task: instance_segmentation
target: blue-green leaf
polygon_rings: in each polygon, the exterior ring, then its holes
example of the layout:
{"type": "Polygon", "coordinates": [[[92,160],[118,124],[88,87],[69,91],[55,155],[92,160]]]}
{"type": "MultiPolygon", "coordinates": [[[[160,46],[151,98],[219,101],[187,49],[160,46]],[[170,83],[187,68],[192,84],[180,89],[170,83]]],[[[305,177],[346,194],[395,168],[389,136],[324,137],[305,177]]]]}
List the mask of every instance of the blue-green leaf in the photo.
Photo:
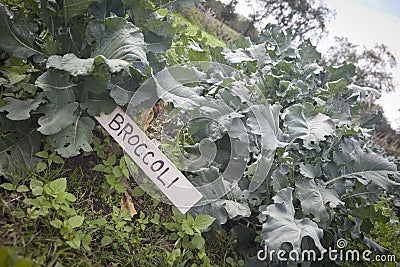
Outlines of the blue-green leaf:
{"type": "Polygon", "coordinates": [[[45,108],[46,115],[39,118],[38,122],[39,122],[40,126],[38,129],[38,131],[45,135],[52,135],[59,132],[63,129],[72,124],[73,124],[77,117],[73,114],[78,107],[78,103],[74,102],[66,105],[62,107],[55,105],[47,105],[45,108]]]}
{"type": "Polygon", "coordinates": [[[28,122],[22,121],[11,121],[5,118],[4,114],[0,114],[0,129],[5,129],[10,132],[3,137],[5,138],[0,138],[0,175],[6,175],[9,173],[18,173],[22,176],[24,172],[24,168],[20,168],[23,166],[35,165],[37,161],[33,155],[39,151],[41,143],[39,134],[36,130],[36,128],[28,122]]]}
{"type": "Polygon", "coordinates": [[[0,107],[0,112],[7,111],[8,113],[6,117],[11,120],[25,120],[30,118],[30,112],[37,109],[41,103],[47,102],[39,97],[34,99],[21,100],[10,97],[6,97],[2,100],[4,101],[4,105],[0,107]]]}
{"type": "Polygon", "coordinates": [[[283,116],[285,124],[287,128],[287,132],[289,136],[289,141],[293,141],[296,139],[302,139],[304,143],[304,147],[308,149],[313,149],[318,148],[319,142],[325,140],[325,136],[329,136],[334,134],[335,126],[334,122],[327,115],[320,113],[314,115],[310,112],[305,112],[305,108],[300,104],[296,104],[286,109],[283,116]]]}
{"type": "Polygon", "coordinates": [[[74,123],[65,128],[59,132],[55,134],[50,136],[50,141],[60,155],[66,158],[78,155],[81,149],[84,151],[88,152],[92,150],[91,145],[93,138],[92,130],[94,129],[95,123],[91,118],[87,117],[80,117],[74,121],[74,123]]]}
{"type": "Polygon", "coordinates": [[[293,188],[285,188],[278,192],[274,198],[274,204],[269,205],[262,213],[267,215],[267,219],[263,224],[261,237],[263,238],[269,250],[273,250],[277,251],[280,250],[283,243],[290,243],[295,251],[301,254],[301,246],[303,238],[307,236],[311,238],[316,246],[321,251],[324,249],[320,241],[323,236],[323,230],[319,228],[317,224],[308,218],[300,219],[295,219],[295,212],[292,201],[292,196],[293,188]]]}
{"type": "Polygon", "coordinates": [[[301,202],[302,209],[305,214],[313,214],[317,222],[326,222],[330,219],[330,215],[326,207],[328,206],[334,209],[337,205],[344,204],[338,197],[335,191],[333,191],[320,185],[317,185],[313,179],[306,179],[296,182],[296,191],[298,198],[301,202]]]}
{"type": "Polygon", "coordinates": [[[94,41],[94,46],[95,48],[92,54],[93,57],[101,55],[110,60],[114,60],[108,64],[111,69],[112,62],[119,62],[113,59],[124,61],[129,63],[140,62],[146,65],[148,64],[146,54],[146,45],[144,41],[144,37],[139,28],[134,25],[123,18],[119,17],[111,17],[105,19],[103,27],[99,26],[99,22],[94,22],[89,24],[87,33],[88,41],[94,41]]]}
{"type": "Polygon", "coordinates": [[[32,56],[44,55],[40,50],[37,44],[35,43],[34,34],[28,24],[14,19],[12,13],[0,2],[0,35],[1,37],[0,48],[10,54],[17,58],[26,59],[32,56]]]}
{"type": "Polygon", "coordinates": [[[88,8],[92,1],[93,0],[63,0],[64,14],[65,24],[67,24],[71,18],[82,14],[86,12],[88,8]]]}
{"type": "Polygon", "coordinates": [[[353,139],[344,139],[339,147],[341,147],[334,152],[334,160],[337,165],[341,167],[337,176],[334,176],[327,174],[330,179],[326,182],[329,184],[339,181],[344,178],[351,179],[358,179],[361,183],[366,184],[370,182],[374,183],[379,186],[386,189],[400,186],[400,171],[398,171],[395,163],[388,160],[381,155],[369,150],[362,150],[360,142],[353,139]],[[394,180],[391,179],[392,176],[394,180]]]}

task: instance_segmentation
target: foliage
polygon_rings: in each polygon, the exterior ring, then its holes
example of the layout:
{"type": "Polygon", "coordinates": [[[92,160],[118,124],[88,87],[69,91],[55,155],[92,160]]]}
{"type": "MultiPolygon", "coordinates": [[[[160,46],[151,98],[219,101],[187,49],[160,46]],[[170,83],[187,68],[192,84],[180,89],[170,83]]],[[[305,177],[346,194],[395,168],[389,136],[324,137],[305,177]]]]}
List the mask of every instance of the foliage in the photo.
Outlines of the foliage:
{"type": "MultiPolygon", "coordinates": [[[[26,213],[20,209],[17,217],[20,219],[26,217],[30,219],[36,219],[40,217],[46,217],[54,211],[60,218],[55,217],[50,223],[54,228],[60,229],[60,233],[68,246],[78,249],[82,245],[86,250],[90,250],[88,246],[91,240],[90,236],[81,231],[74,229],[80,227],[83,223],[84,217],[76,214],[76,211],[71,207],[71,203],[76,202],[76,197],[66,191],[67,185],[66,178],[59,178],[44,184],[42,181],[31,178],[29,185],[29,189],[27,186],[23,185],[18,186],[15,190],[16,192],[31,193],[34,198],[26,197],[22,201],[28,206],[26,213]]],[[[13,191],[13,187],[8,187],[8,183],[3,183],[0,186],[8,190],[13,191]]]]}
{"type": "MultiPolygon", "coordinates": [[[[133,93],[147,75],[165,66],[165,60],[162,55],[170,46],[178,28],[183,28],[180,24],[172,26],[171,12],[180,8],[190,6],[192,1],[177,0],[179,1],[162,1],[151,5],[145,1],[113,1],[112,6],[106,1],[90,1],[77,4],[72,1],[61,1],[42,6],[37,1],[25,1],[26,9],[19,10],[14,14],[2,3],[0,7],[0,30],[2,41],[0,47],[4,64],[2,68],[0,103],[1,120],[3,137],[1,157],[6,158],[12,154],[13,158],[18,159],[13,150],[16,146],[25,147],[19,161],[27,163],[38,150],[33,139],[41,136],[47,136],[50,143],[60,155],[67,158],[78,155],[82,150],[87,152],[92,150],[94,122],[92,116],[99,115],[102,111],[107,113],[112,111],[116,105],[124,105],[128,103],[133,93]],[[168,10],[164,16],[158,15],[157,10],[168,10]],[[13,127],[18,128],[18,132],[12,132],[13,127]],[[30,147],[26,142],[33,143],[30,147]],[[23,127],[19,127],[20,120],[23,127]]],[[[1,173],[4,174],[12,170],[14,162],[2,160],[1,173]]]]}
{"type": "MultiPolygon", "coordinates": [[[[222,52],[222,57],[213,54],[213,49],[209,49],[210,56],[213,60],[232,66],[234,70],[213,68],[213,64],[187,64],[187,77],[192,77],[192,83],[197,77],[214,82],[185,84],[186,91],[195,86],[198,96],[187,93],[191,97],[183,104],[181,92],[157,95],[198,123],[181,123],[186,129],[180,144],[188,159],[198,154],[204,138],[211,138],[219,151],[206,169],[202,160],[188,163],[172,156],[173,160],[186,171],[186,175],[198,186],[204,186],[218,179],[228,169],[226,159],[238,158],[245,161],[247,169],[237,185],[231,177],[223,177],[218,189],[213,185],[214,190],[230,191],[225,197],[204,205],[193,210],[194,214],[206,213],[216,218],[221,225],[230,220],[248,219],[247,232],[255,232],[258,223],[263,224],[259,238],[270,248],[292,250],[315,249],[317,253],[328,246],[333,247],[341,233],[349,233],[370,247],[381,248],[373,240],[362,237],[372,229],[370,219],[353,211],[370,204],[385,190],[390,192],[399,186],[400,178],[396,163],[380,154],[380,150],[370,142],[375,115],[361,115],[363,103],[369,97],[376,94],[376,90],[359,86],[351,83],[355,68],[348,65],[325,69],[317,63],[321,56],[308,40],[296,46],[291,42],[291,34],[276,26],[267,25],[261,36],[264,43],[253,45],[248,38],[242,38],[222,52]],[[354,224],[370,225],[360,230],[354,224]],[[215,69],[218,69],[219,81],[215,81],[215,69]],[[199,117],[209,119],[199,122],[199,117]]],[[[254,252],[245,255],[250,266],[255,260],[254,252]]],[[[165,154],[174,154],[171,145],[166,145],[165,154]]],[[[180,72],[172,68],[169,75],[180,72]]],[[[163,93],[167,90],[169,84],[164,84],[163,93]]],[[[229,170],[230,174],[242,172],[229,170]]]]}
{"type": "MultiPolygon", "coordinates": [[[[258,249],[266,246],[273,249],[296,250],[312,249],[319,253],[324,248],[333,247],[337,239],[345,234],[378,251],[386,250],[367,236],[372,231],[371,213],[382,223],[387,223],[387,216],[379,216],[372,210],[381,193],[395,191],[400,184],[400,176],[395,160],[384,156],[371,140],[376,114],[369,116],[362,113],[365,101],[377,90],[352,84],[355,66],[350,64],[325,68],[317,63],[321,57],[309,40],[294,45],[292,34],[280,27],[268,24],[260,35],[260,44],[253,44],[249,38],[242,37],[226,47],[209,47],[202,33],[186,34],[180,24],[171,24],[171,11],[179,7],[190,5],[192,1],[152,2],[140,1],[91,1],[87,2],[55,1],[42,5],[35,1],[27,1],[27,10],[13,15],[4,4],[0,4],[0,30],[3,67],[1,83],[2,89],[0,113],[1,133],[1,174],[8,178],[1,186],[7,201],[1,201],[8,218],[22,220],[22,227],[46,230],[49,246],[77,251],[83,256],[94,247],[101,256],[97,265],[124,264],[142,265],[147,261],[154,265],[212,265],[211,256],[207,255],[202,231],[219,232],[224,226],[240,244],[245,239],[250,246],[227,258],[244,259],[247,266],[266,265],[256,259],[258,249]],[[156,72],[170,76],[148,89],[168,104],[169,116],[181,111],[179,119],[185,119],[176,147],[161,144],[164,151],[196,186],[204,186],[204,205],[194,208],[186,217],[175,213],[168,222],[156,214],[164,211],[153,207],[150,213],[141,210],[137,219],[132,221],[120,210],[111,196],[104,196],[109,211],[88,219],[87,210],[75,208],[77,197],[67,191],[67,179],[60,173],[53,174],[54,151],[66,158],[90,151],[94,141],[96,153],[103,159],[87,169],[105,172],[104,178],[108,189],[123,191],[120,181],[126,174],[127,161],[110,153],[92,134],[95,125],[92,117],[103,111],[108,113],[117,105],[126,105],[137,88],[157,78],[147,79],[156,72]],[[18,163],[27,164],[37,159],[33,155],[45,159],[37,171],[46,176],[39,180],[36,174],[14,175],[18,163]],[[155,251],[148,245],[151,239],[163,241],[156,233],[168,233],[171,242],[155,251]],[[188,63],[178,68],[161,71],[167,64],[171,65],[188,63]],[[44,137],[48,138],[51,148],[46,147],[39,152],[44,137]],[[190,161],[174,156],[181,150],[190,161]],[[135,249],[143,248],[144,256],[138,258],[135,249]],[[204,152],[215,151],[212,157],[200,157],[204,152]],[[215,192],[224,196],[212,198],[215,192]],[[170,50],[173,40],[177,45],[170,50]],[[94,232],[103,233],[95,237],[94,232]]],[[[300,18],[294,36],[302,36],[306,30],[322,26],[306,16],[300,18]]],[[[67,264],[69,254],[36,257],[38,264],[67,264]]],[[[293,11],[311,6],[308,1],[298,4],[277,2],[271,6],[271,13],[279,12],[281,5],[293,11]]],[[[12,232],[15,222],[6,221],[6,234],[12,232]]],[[[325,258],[324,266],[336,266],[325,258]]],[[[297,264],[289,261],[280,265],[297,264]]]]}
{"type": "Polygon", "coordinates": [[[23,267],[30,267],[34,264],[30,258],[24,258],[18,255],[18,251],[14,248],[8,247],[2,247],[4,248],[0,248],[0,260],[1,266],[8,266],[12,267],[16,266],[23,267]]]}
{"type": "Polygon", "coordinates": [[[229,41],[233,41],[237,39],[241,34],[223,22],[212,16],[208,13],[204,13],[204,12],[196,8],[192,8],[190,9],[186,9],[179,12],[179,13],[192,23],[196,25],[201,25],[204,31],[210,33],[214,36],[218,36],[218,40],[224,40],[223,45],[219,44],[217,46],[225,46],[225,43],[229,41]]]}
{"type": "MultiPolygon", "coordinates": [[[[183,14],[187,13],[191,13],[193,9],[186,9],[181,11],[178,13],[172,15],[175,19],[175,23],[178,25],[185,25],[188,27],[184,27],[181,33],[180,34],[188,35],[189,36],[194,35],[200,30],[202,34],[205,38],[206,40],[205,42],[210,46],[214,46],[225,47],[226,45],[223,38],[207,28],[207,24],[202,24],[204,23],[199,24],[198,21],[199,18],[194,18],[194,23],[191,22],[182,15],[183,14]]],[[[235,37],[239,37],[237,36],[235,35],[235,37]]]]}
{"type": "Polygon", "coordinates": [[[254,23],[262,21],[265,19],[271,19],[276,22],[280,26],[285,27],[292,30],[295,38],[301,40],[305,38],[319,37],[326,29],[327,22],[331,19],[334,13],[332,10],[327,7],[325,3],[321,1],[309,0],[292,1],[282,0],[278,1],[264,0],[259,0],[257,1],[247,1],[253,8],[253,12],[249,15],[253,22],[254,23]]]}
{"type": "Polygon", "coordinates": [[[234,0],[230,1],[227,5],[217,0],[206,0],[206,8],[210,10],[215,13],[215,18],[220,21],[220,25],[218,25],[222,32],[223,24],[229,25],[228,26],[233,29],[237,32],[249,38],[253,41],[257,41],[259,32],[255,25],[253,21],[242,16],[236,13],[235,11],[238,1],[234,0]]]}
{"type": "Polygon", "coordinates": [[[168,266],[186,266],[187,262],[195,257],[195,254],[202,262],[202,266],[210,266],[210,260],[207,256],[205,250],[205,241],[201,234],[202,231],[207,229],[212,223],[216,219],[208,215],[200,214],[194,218],[190,213],[185,216],[181,214],[178,210],[173,208],[174,215],[173,218],[173,222],[165,223],[165,227],[170,231],[169,239],[174,242],[175,242],[173,251],[167,253],[166,259],[168,266]]]}
{"type": "MultiPolygon", "coordinates": [[[[109,190],[115,191],[119,194],[125,192],[125,187],[120,178],[129,178],[129,172],[125,158],[125,157],[120,158],[119,164],[116,164],[117,160],[115,154],[110,156],[100,164],[94,166],[93,170],[105,173],[106,182],[105,187],[109,190]]],[[[137,170],[136,173],[137,175],[137,170]]]]}
{"type": "MultiPolygon", "coordinates": [[[[100,193],[103,177],[97,177],[90,168],[84,170],[80,167],[71,172],[66,166],[56,168],[52,168],[38,174],[35,170],[28,172],[25,178],[12,187],[5,183],[0,186],[1,207],[0,238],[0,262],[9,261],[4,266],[11,266],[18,261],[26,263],[20,266],[100,266],[106,265],[165,266],[173,262],[177,264],[182,261],[201,264],[208,257],[212,265],[223,266],[225,261],[214,256],[220,254],[230,259],[225,239],[220,239],[214,246],[213,251],[209,249],[210,244],[203,244],[201,229],[205,229],[213,219],[205,215],[193,219],[197,223],[192,225],[179,212],[175,217],[170,211],[170,206],[162,206],[148,195],[139,194],[139,190],[133,189],[135,205],[140,211],[138,215],[132,218],[126,212],[122,212],[119,206],[119,195],[113,194],[110,202],[103,200],[105,193],[100,193]],[[57,197],[47,195],[46,189],[58,189],[57,197]],[[181,257],[173,258],[177,253],[174,243],[181,248],[181,257]],[[59,197],[67,194],[68,198],[77,200],[69,203],[59,197]],[[191,235],[185,234],[181,229],[184,224],[187,233],[191,229],[195,232],[191,235]],[[168,238],[179,235],[184,235],[180,241],[168,238]],[[37,205],[36,200],[43,196],[43,205],[37,205]],[[192,258],[188,250],[182,248],[189,246],[192,253],[192,258]],[[38,210],[43,214],[36,217],[38,210]],[[60,180],[60,175],[67,178],[60,180]],[[64,184],[68,189],[64,191],[64,184]],[[188,239],[188,243],[183,242],[188,239]]],[[[68,166],[72,160],[66,160],[68,166]]]]}
{"type": "Polygon", "coordinates": [[[57,155],[56,151],[53,151],[48,143],[46,142],[43,150],[36,153],[35,155],[40,158],[42,158],[42,161],[38,162],[36,166],[36,171],[41,172],[47,169],[52,167],[53,163],[58,164],[63,164],[65,160],[61,157],[57,155]]]}
{"type": "MultiPolygon", "coordinates": [[[[400,256],[399,245],[399,236],[400,230],[399,219],[393,210],[393,207],[389,200],[389,199],[386,195],[372,208],[373,212],[369,214],[374,215],[371,219],[374,224],[374,229],[367,236],[376,240],[387,248],[390,248],[383,253],[375,252],[371,258],[375,256],[380,254],[394,256],[395,260],[389,260],[385,262],[366,262],[362,260],[356,263],[352,262],[350,265],[348,262],[342,265],[344,266],[365,266],[366,264],[370,266],[382,266],[384,263],[384,266],[398,266],[398,260],[400,256]],[[386,221],[380,220],[376,218],[382,218],[382,216],[386,216],[386,221]]],[[[358,249],[361,251],[369,248],[357,240],[353,240],[349,245],[349,249],[358,249]]]]}
{"type": "Polygon", "coordinates": [[[363,49],[352,43],[346,38],[335,37],[335,43],[328,49],[328,53],[324,55],[324,60],[323,64],[327,65],[336,66],[347,64],[353,64],[356,66],[354,80],[357,84],[361,86],[374,88],[380,91],[394,91],[396,84],[395,78],[393,73],[393,69],[396,65],[396,58],[386,45],[382,44],[377,44],[372,48],[363,47],[363,49]]]}

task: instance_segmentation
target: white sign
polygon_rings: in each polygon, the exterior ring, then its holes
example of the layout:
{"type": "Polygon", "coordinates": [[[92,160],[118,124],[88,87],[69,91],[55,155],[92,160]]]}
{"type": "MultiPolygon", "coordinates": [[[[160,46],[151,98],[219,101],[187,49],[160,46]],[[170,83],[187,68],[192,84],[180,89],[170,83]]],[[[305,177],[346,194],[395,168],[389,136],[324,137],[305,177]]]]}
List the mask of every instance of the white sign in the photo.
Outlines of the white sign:
{"type": "Polygon", "coordinates": [[[181,212],[185,213],[200,200],[203,196],[190,182],[158,148],[146,135],[125,113],[119,106],[109,115],[102,114],[96,118],[107,131],[118,143],[143,171],[160,189],[181,212]]]}

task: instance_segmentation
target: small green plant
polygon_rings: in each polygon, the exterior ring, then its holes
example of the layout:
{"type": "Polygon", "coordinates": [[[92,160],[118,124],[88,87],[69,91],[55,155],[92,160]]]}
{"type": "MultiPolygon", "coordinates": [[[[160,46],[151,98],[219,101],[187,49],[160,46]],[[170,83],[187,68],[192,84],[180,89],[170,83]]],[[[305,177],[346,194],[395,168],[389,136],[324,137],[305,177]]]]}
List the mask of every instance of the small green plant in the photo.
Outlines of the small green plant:
{"type": "Polygon", "coordinates": [[[133,229],[130,225],[131,218],[128,211],[122,213],[119,208],[113,205],[112,212],[110,215],[110,219],[108,221],[104,218],[100,218],[92,222],[96,225],[104,227],[102,231],[104,234],[100,242],[102,248],[111,245],[114,249],[118,249],[121,245],[129,254],[131,251],[131,249],[129,241],[130,235],[133,229]]]}
{"type": "Polygon", "coordinates": [[[57,213],[63,217],[71,216],[76,214],[76,211],[72,208],[71,208],[70,204],[76,201],[76,197],[70,193],[66,192],[67,186],[67,182],[66,178],[60,178],[49,182],[43,185],[43,182],[35,179],[31,179],[29,187],[32,193],[33,198],[25,198],[24,203],[31,207],[27,208],[27,213],[30,218],[35,219],[40,216],[44,216],[48,215],[51,209],[54,209],[57,213]]]}
{"type": "MultiPolygon", "coordinates": [[[[50,221],[50,224],[55,228],[60,229],[60,232],[67,245],[68,245],[72,248],[79,249],[81,245],[87,250],[90,250],[89,245],[91,241],[91,236],[81,231],[75,230],[82,225],[84,221],[84,217],[77,214],[76,210],[70,206],[71,204],[76,201],[76,197],[70,193],[66,191],[67,187],[67,182],[66,178],[59,178],[45,184],[41,181],[32,178],[30,181],[29,188],[23,184],[16,188],[20,191],[23,186],[24,188],[23,192],[30,192],[32,198],[26,196],[22,202],[28,206],[26,211],[27,215],[30,219],[36,219],[39,217],[43,217],[50,218],[56,216],[62,218],[63,220],[57,218],[50,221]],[[55,213],[51,213],[51,211],[55,211],[55,213]]],[[[19,210],[18,217],[22,218],[26,215],[23,211],[19,210]]]]}
{"type": "Polygon", "coordinates": [[[62,221],[59,219],[52,220],[50,223],[54,228],[60,229],[60,232],[64,239],[67,240],[66,242],[71,248],[78,249],[82,246],[85,250],[90,251],[89,243],[90,244],[92,240],[91,234],[87,234],[82,231],[78,231],[75,229],[81,227],[85,219],[84,216],[76,215],[62,221]]]}
{"type": "MultiPolygon", "coordinates": [[[[163,266],[165,251],[169,250],[171,245],[166,237],[169,233],[163,226],[163,222],[172,220],[169,211],[169,206],[160,205],[157,201],[144,194],[140,187],[134,187],[134,203],[138,201],[142,210],[133,218],[126,212],[122,212],[119,205],[120,195],[114,194],[105,194],[111,200],[107,202],[102,201],[104,194],[101,187],[101,182],[93,182],[92,176],[96,173],[89,168],[85,169],[78,168],[73,171],[65,169],[71,163],[68,159],[65,164],[61,166],[53,165],[45,171],[39,172],[34,168],[30,170],[25,178],[17,177],[10,182],[0,183],[0,216],[5,219],[0,220],[0,247],[18,247],[18,255],[30,256],[35,266],[163,266]]],[[[106,178],[102,177],[98,181],[102,181],[106,178]]]]}
{"type": "Polygon", "coordinates": [[[29,258],[25,258],[19,255],[18,253],[18,249],[10,247],[2,247],[4,248],[0,248],[0,266],[9,267],[29,267],[33,266],[33,261],[29,258]]]}
{"type": "Polygon", "coordinates": [[[64,164],[64,159],[58,155],[55,150],[51,148],[50,143],[46,142],[43,150],[36,153],[36,156],[42,159],[37,165],[36,168],[37,171],[40,172],[44,171],[52,166],[53,163],[58,164],[64,164]]]}
{"type": "MultiPolygon", "coordinates": [[[[376,204],[368,207],[363,207],[359,209],[370,211],[365,215],[368,216],[371,222],[370,229],[366,235],[369,240],[373,240],[379,244],[378,249],[377,248],[369,258],[373,261],[366,261],[362,259],[357,262],[343,262],[341,265],[345,267],[350,266],[370,266],[379,267],[381,266],[396,267],[400,266],[398,261],[400,258],[400,228],[399,219],[396,215],[387,197],[382,197],[380,201],[376,204]],[[378,254],[383,255],[384,258],[389,259],[386,261],[375,261],[375,258],[378,254]]],[[[346,240],[350,240],[349,245],[346,249],[355,249],[359,251],[371,250],[368,243],[363,242],[362,238],[352,240],[349,235],[346,240]]],[[[360,226],[366,228],[366,223],[360,226]]]]}
{"type": "MultiPolygon", "coordinates": [[[[169,236],[169,239],[174,242],[174,249],[170,252],[166,252],[166,263],[170,266],[186,266],[185,264],[190,261],[201,262],[201,266],[210,266],[210,260],[205,252],[205,241],[201,234],[202,230],[206,230],[214,221],[216,219],[208,215],[202,214],[199,215],[194,218],[190,213],[183,215],[174,207],[173,209],[173,221],[164,224],[167,229],[172,232],[169,236]]],[[[195,267],[199,265],[191,265],[195,267]]]]}
{"type": "Polygon", "coordinates": [[[121,178],[129,178],[129,172],[125,157],[121,157],[117,165],[117,158],[115,154],[108,157],[110,158],[101,161],[103,162],[93,167],[93,170],[105,173],[105,178],[106,180],[104,184],[103,183],[105,189],[115,191],[120,194],[125,192],[125,185],[121,182],[121,178]]]}
{"type": "Polygon", "coordinates": [[[100,159],[105,159],[111,155],[114,154],[120,154],[122,151],[121,147],[117,143],[112,140],[110,136],[106,135],[105,136],[101,136],[101,140],[99,137],[95,136],[93,139],[93,150],[100,159]]]}
{"type": "Polygon", "coordinates": [[[13,183],[6,182],[1,184],[0,183],[0,187],[6,190],[11,191],[15,191],[19,193],[25,192],[29,191],[29,188],[25,185],[20,185],[13,183]]]}
{"type": "Polygon", "coordinates": [[[37,75],[40,71],[25,61],[10,56],[10,66],[1,66],[0,71],[2,71],[2,74],[0,74],[0,89],[6,88],[10,90],[1,90],[0,99],[0,107],[4,104],[2,97],[11,97],[22,100],[36,95],[37,91],[37,87],[32,84],[32,83],[38,75],[37,75]]]}

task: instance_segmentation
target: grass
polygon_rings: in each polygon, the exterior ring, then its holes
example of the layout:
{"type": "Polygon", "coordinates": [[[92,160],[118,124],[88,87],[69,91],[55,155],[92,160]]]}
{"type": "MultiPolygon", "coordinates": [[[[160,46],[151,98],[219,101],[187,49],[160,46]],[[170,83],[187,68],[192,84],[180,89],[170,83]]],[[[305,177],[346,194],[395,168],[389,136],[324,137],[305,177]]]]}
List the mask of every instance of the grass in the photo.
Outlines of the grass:
{"type": "Polygon", "coordinates": [[[76,214],[85,218],[84,223],[69,234],[75,235],[80,231],[90,236],[92,240],[87,248],[71,248],[65,241],[67,237],[58,229],[54,228],[50,222],[57,218],[63,220],[59,210],[51,208],[48,214],[34,218],[29,215],[30,205],[25,204],[28,198],[33,199],[32,191],[20,192],[1,189],[1,215],[2,219],[0,223],[1,232],[0,239],[0,247],[18,247],[20,254],[32,259],[36,266],[162,266],[164,262],[163,255],[170,247],[165,234],[157,224],[149,222],[154,218],[154,214],[164,214],[163,220],[169,218],[169,206],[155,205],[151,198],[145,196],[142,200],[142,208],[145,220],[140,220],[136,218],[125,220],[119,209],[119,195],[107,195],[103,193],[98,183],[91,174],[79,167],[72,171],[61,166],[41,174],[31,171],[19,185],[24,185],[28,187],[32,180],[51,181],[61,177],[67,177],[69,192],[74,192],[77,201],[70,205],[76,214]],[[101,239],[106,235],[112,236],[115,241],[111,244],[104,246],[101,239]],[[107,225],[98,225],[93,222],[106,217],[107,225]],[[123,224],[130,228],[122,229],[118,226],[123,224]]]}
{"type": "MultiPolygon", "coordinates": [[[[219,238],[217,244],[211,244],[206,237],[205,252],[209,259],[210,263],[201,258],[199,249],[190,247],[190,242],[185,243],[172,237],[183,234],[180,227],[182,218],[174,216],[169,205],[161,203],[139,190],[135,182],[127,179],[125,187],[130,192],[138,214],[131,218],[127,213],[121,212],[120,202],[122,194],[108,189],[103,173],[93,170],[94,166],[114,154],[119,158],[122,154],[121,148],[112,145],[110,137],[101,136],[102,146],[98,144],[95,148],[96,152],[66,160],[64,164],[54,165],[39,173],[36,168],[26,169],[25,176],[13,175],[7,180],[0,178],[0,260],[0,266],[13,266],[10,262],[21,260],[31,261],[32,265],[27,264],[22,266],[185,266],[238,266],[226,263],[233,261],[233,248],[227,235],[219,238]],[[53,186],[49,193],[48,184],[66,177],[66,188],[53,186]],[[83,217],[83,222],[72,227],[65,222],[77,217],[83,217]],[[65,201],[66,194],[70,194],[77,200],[65,201]],[[55,227],[57,220],[64,222],[64,226],[55,227]],[[41,194],[32,184],[40,184],[41,194]],[[176,229],[166,225],[176,224],[176,229]],[[79,247],[75,244],[78,239],[79,247]]],[[[216,235],[216,231],[209,231],[206,236],[216,235]]],[[[182,240],[192,238],[184,235],[182,240]]]]}
{"type": "MultiPolygon", "coordinates": [[[[42,171],[30,168],[23,177],[15,174],[10,176],[9,180],[0,177],[0,266],[14,266],[10,263],[25,260],[25,266],[195,266],[243,266],[243,260],[238,256],[255,237],[239,242],[231,237],[230,231],[239,225],[231,221],[222,228],[202,233],[205,239],[205,252],[211,263],[205,261],[198,248],[190,247],[190,236],[184,235],[180,229],[181,219],[174,216],[170,206],[160,203],[138,189],[137,184],[128,178],[118,180],[133,197],[133,202],[138,214],[132,217],[121,211],[120,202],[122,194],[108,185],[104,173],[92,170],[94,166],[113,155],[119,160],[122,155],[121,149],[103,133],[99,133],[94,146],[95,152],[70,159],[63,164],[54,165],[42,171]],[[48,183],[66,177],[67,187],[55,197],[48,193],[38,194],[34,192],[32,184],[38,181],[43,183],[42,190],[48,183]],[[67,224],[57,228],[56,221],[64,222],[77,217],[83,217],[83,223],[73,226],[67,224]],[[68,193],[75,197],[75,201],[62,200],[68,193]],[[32,204],[32,200],[37,200],[36,206],[32,204]],[[36,216],[37,211],[44,213],[36,216]],[[166,226],[174,224],[172,228],[166,226]]],[[[211,33],[204,32],[207,24],[201,26],[191,22],[180,14],[174,14],[177,24],[186,24],[188,35],[195,35],[200,29],[208,45],[225,47],[225,42],[216,37],[224,30],[228,39],[237,39],[236,34],[223,27],[216,29],[208,28],[211,33]]],[[[379,239],[392,247],[399,247],[398,226],[383,224],[377,226],[371,234],[372,238],[379,239]],[[388,236],[389,231],[392,235],[388,236]]],[[[219,26],[220,22],[210,19],[209,25],[219,26]]]]}
{"type": "Polygon", "coordinates": [[[222,22],[215,18],[206,14],[199,10],[195,8],[186,9],[181,11],[182,16],[189,20],[192,24],[197,25],[205,32],[207,32],[225,43],[229,41],[234,42],[240,35],[240,34],[222,22]]]}
{"type": "Polygon", "coordinates": [[[176,19],[176,23],[182,24],[186,24],[188,26],[187,28],[187,32],[189,35],[193,35],[197,33],[199,30],[202,31],[203,36],[207,39],[206,43],[211,46],[215,46],[226,47],[226,43],[219,38],[218,38],[216,34],[211,33],[205,29],[205,27],[200,24],[198,24],[194,23],[186,18],[181,14],[177,13],[172,14],[176,19]]]}

